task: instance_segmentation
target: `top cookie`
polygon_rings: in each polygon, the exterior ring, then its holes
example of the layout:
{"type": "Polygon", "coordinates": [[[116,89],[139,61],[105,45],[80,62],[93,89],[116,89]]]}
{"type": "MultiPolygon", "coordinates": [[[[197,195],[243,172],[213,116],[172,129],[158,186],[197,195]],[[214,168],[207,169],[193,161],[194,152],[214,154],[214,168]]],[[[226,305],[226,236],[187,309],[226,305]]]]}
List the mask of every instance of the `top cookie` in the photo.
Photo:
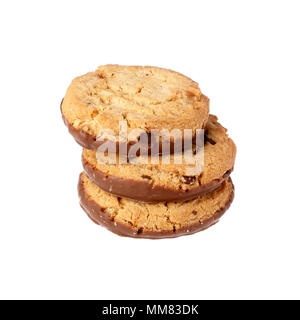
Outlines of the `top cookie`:
{"type": "MultiPolygon", "coordinates": [[[[196,129],[201,129],[205,127],[208,118],[209,108],[209,99],[201,93],[197,83],[182,74],[170,70],[154,67],[107,65],[98,68],[95,72],[91,72],[74,79],[69,87],[61,105],[61,109],[64,120],[70,131],[79,144],[88,149],[96,149],[102,142],[96,140],[102,129],[111,129],[117,137],[119,133],[119,121],[126,121],[128,134],[134,129],[142,129],[149,133],[152,129],[166,129],[170,131],[174,129],[192,129],[194,134],[196,129]]],[[[139,137],[136,137],[126,142],[133,143],[137,141],[139,137]]]]}

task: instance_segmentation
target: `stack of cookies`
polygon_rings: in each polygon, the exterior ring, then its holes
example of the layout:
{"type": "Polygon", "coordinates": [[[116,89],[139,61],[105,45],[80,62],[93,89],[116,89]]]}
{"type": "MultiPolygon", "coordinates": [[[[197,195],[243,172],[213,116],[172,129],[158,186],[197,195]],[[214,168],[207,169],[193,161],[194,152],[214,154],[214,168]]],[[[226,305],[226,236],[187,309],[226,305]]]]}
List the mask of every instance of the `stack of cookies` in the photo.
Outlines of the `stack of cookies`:
{"type": "Polygon", "coordinates": [[[93,221],[120,235],[141,238],[167,238],[190,234],[203,230],[216,223],[233,201],[234,189],[230,176],[234,166],[236,151],[235,143],[227,136],[225,128],[217,121],[217,117],[209,114],[209,100],[200,90],[197,83],[182,74],[163,68],[110,65],[106,65],[73,80],[61,104],[61,110],[65,124],[77,142],[83,147],[82,160],[84,171],[80,174],[78,188],[81,206],[93,221]],[[191,164],[184,159],[183,152],[189,144],[194,156],[201,150],[203,159],[200,172],[194,173],[190,170],[191,164]],[[169,134],[169,148],[164,148],[163,144],[165,132],[182,134],[169,134]],[[203,143],[198,145],[196,137],[200,131],[203,143]],[[186,143],[185,137],[189,135],[192,140],[191,144],[186,143]],[[126,127],[126,135],[124,136],[124,123],[126,127]]]}

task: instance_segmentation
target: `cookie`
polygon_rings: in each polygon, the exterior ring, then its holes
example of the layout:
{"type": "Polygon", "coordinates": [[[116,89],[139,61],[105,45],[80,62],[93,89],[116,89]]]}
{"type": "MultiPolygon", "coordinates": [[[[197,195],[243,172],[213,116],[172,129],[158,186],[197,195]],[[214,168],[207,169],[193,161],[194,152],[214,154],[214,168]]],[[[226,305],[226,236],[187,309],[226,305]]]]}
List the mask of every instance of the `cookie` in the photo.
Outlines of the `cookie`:
{"type": "Polygon", "coordinates": [[[179,200],[189,200],[200,196],[218,187],[230,174],[233,169],[236,152],[236,148],[234,142],[227,136],[226,131],[217,121],[216,116],[210,115],[205,132],[204,159],[204,168],[201,175],[195,176],[186,175],[186,164],[174,164],[174,155],[170,155],[170,164],[150,164],[150,156],[148,160],[149,163],[136,165],[129,162],[125,164],[102,164],[97,161],[97,151],[85,149],[83,150],[82,159],[83,166],[89,178],[103,190],[118,196],[145,202],[174,201],[179,200]]]}
{"type": "Polygon", "coordinates": [[[90,180],[86,177],[85,173],[81,173],[78,185],[78,189],[81,206],[87,214],[95,223],[103,226],[113,232],[123,236],[142,238],[168,238],[191,234],[203,230],[216,223],[228,208],[233,200],[234,192],[234,188],[230,178],[226,179],[217,189],[203,196],[190,201],[180,202],[171,202],[147,203],[139,202],[114,196],[103,191],[90,180]]]}
{"type": "Polygon", "coordinates": [[[98,68],[95,72],[91,72],[74,79],[68,89],[61,105],[61,110],[64,121],[70,132],[81,146],[88,149],[97,149],[104,141],[97,139],[101,130],[110,129],[112,133],[110,136],[105,136],[105,140],[114,142],[118,145],[122,143],[129,145],[135,144],[139,139],[138,134],[123,140],[119,138],[120,129],[119,124],[120,120],[127,125],[128,136],[136,129],[141,129],[148,133],[152,130],[168,129],[170,131],[174,129],[192,129],[193,136],[197,130],[205,127],[208,118],[209,108],[209,99],[201,93],[197,83],[182,74],[170,70],[154,67],[125,66],[113,65],[105,65],[98,68]]]}

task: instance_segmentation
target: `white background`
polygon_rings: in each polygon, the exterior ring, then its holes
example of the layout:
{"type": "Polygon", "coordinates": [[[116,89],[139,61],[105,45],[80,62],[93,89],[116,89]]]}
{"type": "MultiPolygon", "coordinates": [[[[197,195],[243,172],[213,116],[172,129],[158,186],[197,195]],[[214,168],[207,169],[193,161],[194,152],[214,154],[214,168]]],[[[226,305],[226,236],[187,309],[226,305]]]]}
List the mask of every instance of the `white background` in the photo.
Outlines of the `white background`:
{"type": "Polygon", "coordinates": [[[141,299],[145,298],[188,299],[300,298],[300,282],[299,135],[300,82],[299,1],[80,1],[2,1],[0,7],[1,57],[0,62],[1,120],[0,291],[0,298],[26,298],[141,299]],[[230,209],[218,224],[205,232],[170,240],[141,240],[121,238],[92,223],[79,207],[76,188],[78,175],[81,171],[81,149],[69,134],[61,119],[59,105],[72,78],[106,63],[152,65],[170,68],[190,76],[211,99],[211,113],[216,114],[237,144],[238,151],[233,179],[236,187],[236,197],[230,209]]]}

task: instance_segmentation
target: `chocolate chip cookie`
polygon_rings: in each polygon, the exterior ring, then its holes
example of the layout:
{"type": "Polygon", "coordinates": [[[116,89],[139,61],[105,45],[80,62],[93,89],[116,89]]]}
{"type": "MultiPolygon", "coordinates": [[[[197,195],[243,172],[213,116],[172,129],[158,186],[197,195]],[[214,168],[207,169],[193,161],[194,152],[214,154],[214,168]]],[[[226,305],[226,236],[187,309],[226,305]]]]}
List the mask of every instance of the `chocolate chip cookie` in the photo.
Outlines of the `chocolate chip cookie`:
{"type": "MultiPolygon", "coordinates": [[[[210,115],[205,131],[204,158],[204,169],[200,175],[187,175],[186,172],[187,163],[177,164],[174,163],[174,155],[170,155],[170,164],[164,164],[163,163],[151,164],[150,156],[145,164],[134,164],[127,162],[126,164],[102,164],[97,161],[97,151],[93,150],[83,149],[82,160],[84,168],[89,178],[103,190],[118,196],[145,202],[188,200],[198,197],[217,188],[230,174],[233,169],[236,152],[236,148],[234,143],[228,136],[225,128],[218,123],[217,117],[210,115]]],[[[119,159],[117,156],[117,163],[119,159]]]]}
{"type": "Polygon", "coordinates": [[[133,133],[135,129],[141,129],[148,133],[152,130],[166,129],[170,131],[174,129],[191,129],[194,136],[196,129],[201,129],[205,127],[208,118],[209,108],[209,100],[200,90],[197,83],[182,74],[170,70],[154,67],[125,66],[115,65],[106,65],[99,67],[96,71],[85,74],[74,79],[68,89],[61,105],[61,110],[64,121],[70,132],[81,146],[88,149],[95,149],[105,141],[111,141],[117,144],[125,143],[129,145],[135,144],[140,138],[138,133],[133,133]],[[124,141],[119,139],[120,127],[120,121],[126,124],[129,137],[124,141]],[[112,133],[100,141],[101,132],[107,128],[112,133]]]}
{"type": "Polygon", "coordinates": [[[234,188],[230,178],[228,178],[215,190],[201,197],[188,201],[149,203],[138,202],[114,196],[103,191],[88,178],[85,173],[81,173],[78,185],[78,189],[81,206],[92,220],[96,223],[105,227],[111,231],[120,235],[124,236],[140,238],[168,238],[191,234],[203,230],[216,223],[228,208],[233,200],[234,192],[234,188]]]}

